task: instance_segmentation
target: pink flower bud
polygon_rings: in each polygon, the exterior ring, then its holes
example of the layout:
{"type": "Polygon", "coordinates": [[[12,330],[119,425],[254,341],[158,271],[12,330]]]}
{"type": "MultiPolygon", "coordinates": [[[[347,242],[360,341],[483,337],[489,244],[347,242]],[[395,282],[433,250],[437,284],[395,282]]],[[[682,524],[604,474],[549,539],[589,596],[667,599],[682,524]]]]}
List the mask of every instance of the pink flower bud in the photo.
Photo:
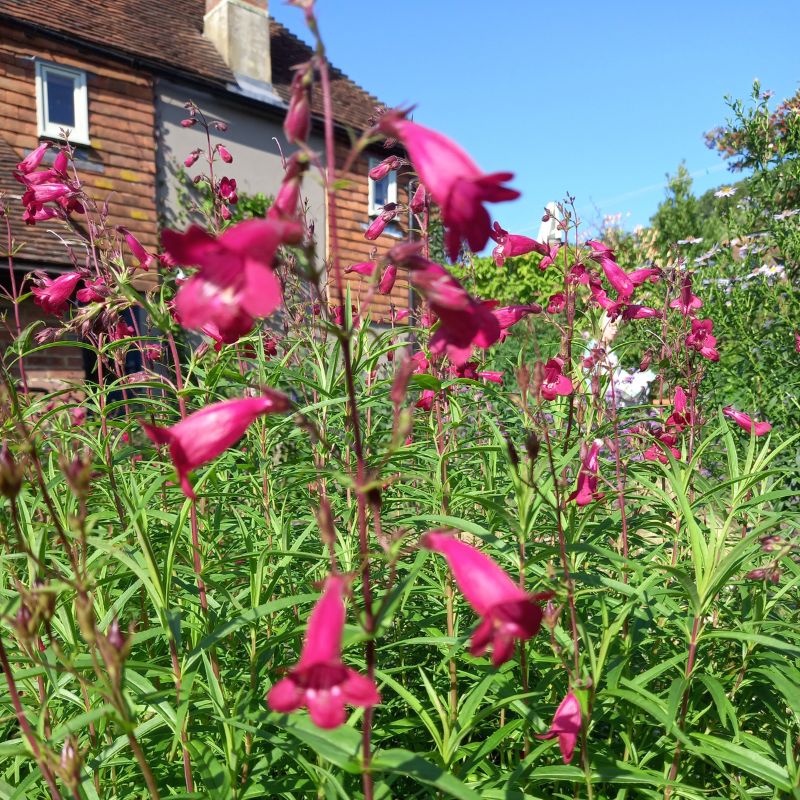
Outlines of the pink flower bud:
{"type": "Polygon", "coordinates": [[[218,144],[216,149],[219,154],[221,158],[224,162],[229,164],[233,162],[233,158],[229,151],[221,144],[218,144]]]}
{"type": "Polygon", "coordinates": [[[187,157],[184,162],[185,167],[189,168],[193,166],[197,161],[200,154],[200,150],[195,150],[190,153],[187,157]]]}
{"type": "Polygon", "coordinates": [[[193,118],[186,118],[181,121],[181,126],[185,128],[189,128],[194,126],[196,124],[197,120],[193,118]]]}

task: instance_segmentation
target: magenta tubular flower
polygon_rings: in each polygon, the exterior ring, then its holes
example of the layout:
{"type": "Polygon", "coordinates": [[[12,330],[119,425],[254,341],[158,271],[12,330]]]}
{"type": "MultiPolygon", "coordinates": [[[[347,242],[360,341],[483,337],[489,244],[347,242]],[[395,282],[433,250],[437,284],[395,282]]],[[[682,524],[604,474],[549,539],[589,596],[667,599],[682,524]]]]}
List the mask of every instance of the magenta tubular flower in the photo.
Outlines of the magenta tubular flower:
{"type": "Polygon", "coordinates": [[[195,495],[188,477],[189,472],[212,460],[238,441],[252,422],[262,414],[286,411],[290,405],[289,399],[282,393],[274,390],[265,390],[261,396],[241,398],[214,403],[190,415],[172,427],[159,427],[140,421],[142,428],[155,445],[167,445],[182,488],[187,497],[194,499],[195,495]]]}
{"type": "Polygon", "coordinates": [[[298,243],[302,237],[302,228],[298,223],[276,219],[253,219],[232,226],[216,239],[198,226],[192,226],[183,234],[168,230],[162,232],[162,241],[170,259],[181,265],[196,265],[200,268],[178,291],[175,302],[182,326],[197,331],[210,323],[217,326],[222,336],[234,340],[250,330],[256,317],[265,317],[282,303],[281,286],[271,267],[278,248],[282,243],[298,243]]]}
{"type": "Polygon", "coordinates": [[[653,308],[636,304],[629,304],[623,309],[622,314],[623,319],[627,320],[661,318],[663,317],[663,312],[653,308]]]}
{"type": "Polygon", "coordinates": [[[379,238],[388,223],[392,221],[397,216],[397,205],[394,203],[387,203],[381,212],[370,225],[367,229],[364,235],[366,239],[371,241],[379,238]]]}
{"type": "Polygon", "coordinates": [[[401,159],[396,156],[392,155],[383,160],[369,171],[369,177],[373,180],[377,181],[387,176],[389,172],[397,170],[401,166],[402,162],[401,159]]]}
{"type": "Polygon", "coordinates": [[[643,454],[644,460],[654,461],[658,461],[663,464],[667,464],[669,460],[665,451],[665,447],[670,452],[676,460],[681,460],[681,452],[675,446],[677,443],[677,435],[662,431],[654,436],[657,443],[652,444],[643,454]]]}
{"type": "Polygon", "coordinates": [[[579,699],[570,691],[562,701],[556,711],[550,728],[547,733],[537,735],[536,738],[543,740],[558,738],[559,747],[564,763],[569,764],[572,760],[582,723],[581,709],[579,699]]]}
{"type": "Polygon", "coordinates": [[[312,74],[310,65],[306,65],[305,69],[301,69],[296,72],[292,81],[289,108],[284,121],[284,130],[287,140],[293,144],[300,144],[306,141],[310,132],[311,120],[310,93],[312,74]]]}
{"type": "Polygon", "coordinates": [[[691,273],[687,272],[682,279],[680,295],[670,302],[670,307],[678,309],[685,316],[692,316],[696,310],[702,307],[703,303],[701,299],[694,295],[692,291],[692,277],[691,273]]]}
{"type": "Polygon", "coordinates": [[[643,285],[648,279],[653,283],[658,281],[661,275],[661,271],[657,268],[642,268],[628,273],[628,277],[632,284],[636,287],[643,285]]]}
{"type": "Polygon", "coordinates": [[[200,150],[194,150],[188,155],[184,161],[184,165],[187,169],[191,167],[196,163],[199,158],[200,154],[200,150]]]}
{"type": "Polygon", "coordinates": [[[482,203],[509,201],[519,197],[519,192],[502,185],[514,176],[511,172],[484,174],[466,153],[452,141],[441,134],[405,119],[397,112],[389,112],[382,117],[379,126],[383,133],[402,142],[417,173],[441,211],[446,230],[445,237],[446,248],[451,259],[456,259],[462,242],[466,240],[473,251],[478,252],[485,246],[490,236],[491,220],[482,203]]]}
{"type": "Polygon", "coordinates": [[[600,259],[600,265],[607,279],[612,286],[618,293],[618,300],[622,302],[627,302],[631,297],[635,287],[625,271],[612,259],[607,257],[600,259]]]}
{"type": "Polygon", "coordinates": [[[433,312],[439,317],[440,324],[430,341],[430,351],[435,354],[445,353],[454,365],[460,365],[468,361],[473,347],[488,348],[499,339],[501,328],[492,311],[479,301],[471,297],[457,280],[443,266],[426,260],[425,266],[411,270],[411,282],[427,299],[433,312]]]}
{"type": "Polygon", "coordinates": [[[542,610],[537,601],[551,597],[551,592],[530,595],[517,585],[492,559],[475,548],[461,541],[447,531],[437,530],[423,534],[421,545],[444,556],[464,597],[482,619],[472,636],[470,650],[473,656],[482,656],[491,644],[493,665],[497,667],[512,657],[516,638],[526,642],[538,632],[542,618],[542,610]]]}
{"type": "Polygon", "coordinates": [[[310,615],[300,660],[287,676],[273,685],[268,694],[267,701],[269,708],[279,713],[290,713],[304,707],[308,708],[313,723],[322,729],[334,729],[345,722],[345,704],[367,708],[380,704],[381,697],[373,680],[344,665],[341,656],[343,631],[345,622],[344,589],[345,579],[338,575],[330,575],[326,581],[324,591],[310,615]]]}
{"type": "Polygon", "coordinates": [[[687,400],[686,393],[679,385],[675,390],[674,403],[674,409],[672,413],[665,422],[665,425],[673,427],[680,432],[691,422],[691,414],[687,410],[687,400]]]}
{"type": "Polygon", "coordinates": [[[597,240],[587,240],[586,245],[590,247],[591,251],[589,257],[599,263],[604,259],[614,260],[615,256],[613,250],[607,245],[597,240]]]}
{"type": "Polygon", "coordinates": [[[46,312],[61,317],[67,308],[68,302],[78,283],[81,279],[81,275],[76,272],[68,272],[55,279],[41,278],[41,285],[33,288],[32,293],[34,297],[34,302],[46,312]]]}
{"type": "Polygon", "coordinates": [[[23,205],[42,204],[58,200],[72,194],[73,190],[67,184],[50,182],[44,182],[42,183],[32,183],[22,197],[22,201],[23,205]]]}
{"type": "Polygon", "coordinates": [[[59,212],[56,208],[50,207],[45,207],[38,205],[28,205],[23,215],[23,219],[26,224],[31,225],[41,221],[45,221],[59,216],[59,212]]]}
{"type": "Polygon", "coordinates": [[[431,412],[436,395],[435,390],[425,389],[422,393],[419,399],[415,405],[415,407],[427,412],[431,412]]]}
{"type": "Polygon", "coordinates": [[[550,296],[546,310],[548,314],[557,314],[564,310],[566,302],[565,296],[563,292],[558,292],[550,296]]]}
{"type": "Polygon", "coordinates": [[[158,262],[157,256],[148,253],[135,236],[126,228],[120,226],[118,229],[123,235],[127,245],[133,255],[136,259],[143,270],[148,271],[151,265],[158,262]]]}
{"type": "Polygon", "coordinates": [[[22,161],[17,164],[16,170],[21,174],[26,175],[38,168],[42,161],[46,152],[51,146],[51,142],[46,142],[41,144],[25,157],[22,161]]]}
{"type": "Polygon", "coordinates": [[[538,264],[538,268],[543,271],[554,263],[557,257],[561,247],[561,244],[555,244],[547,246],[547,252],[538,264]]]}
{"type": "Polygon", "coordinates": [[[389,264],[384,271],[378,285],[378,290],[381,294],[386,295],[390,294],[395,284],[398,272],[397,266],[389,264]]]}
{"type": "Polygon", "coordinates": [[[623,307],[622,303],[611,300],[607,293],[602,287],[599,281],[591,280],[589,286],[593,301],[603,308],[612,319],[617,317],[620,313],[623,307]]]}
{"type": "Polygon", "coordinates": [[[98,302],[102,302],[105,298],[104,292],[107,288],[102,277],[92,282],[85,280],[85,287],[76,293],[76,297],[78,301],[83,303],[98,302]]]}
{"type": "Polygon", "coordinates": [[[502,385],[503,381],[503,371],[478,371],[477,376],[487,381],[502,385]]]}
{"type": "Polygon", "coordinates": [[[800,333],[799,331],[795,331],[794,334],[795,350],[799,355],[800,353],[800,333]]]}
{"type": "Polygon", "coordinates": [[[308,157],[298,150],[288,161],[281,186],[274,202],[267,212],[267,218],[280,217],[286,219],[296,219],[303,177],[309,166],[308,157]]]}
{"type": "Polygon", "coordinates": [[[371,262],[363,262],[346,267],[344,271],[347,274],[353,273],[365,276],[366,277],[371,277],[374,273],[377,266],[375,262],[369,261],[371,262]]]}
{"type": "Polygon", "coordinates": [[[510,306],[492,309],[492,313],[496,319],[502,331],[504,332],[530,314],[536,314],[541,313],[542,309],[538,304],[533,303],[531,304],[510,306]]]}
{"type": "Polygon", "coordinates": [[[768,421],[756,422],[747,414],[736,410],[731,406],[726,406],[723,410],[723,414],[731,419],[740,427],[748,433],[753,433],[757,436],[765,435],[773,428],[768,421]]]}
{"type": "Polygon", "coordinates": [[[229,151],[221,144],[218,144],[216,149],[222,161],[229,164],[233,162],[233,158],[229,151]]]}
{"type": "Polygon", "coordinates": [[[599,464],[598,454],[602,442],[596,439],[586,452],[578,475],[577,488],[570,496],[569,500],[574,500],[578,506],[585,506],[595,500],[601,500],[605,494],[597,491],[599,464]]]}
{"type": "Polygon", "coordinates": [[[427,191],[423,183],[419,183],[414,193],[409,206],[410,210],[415,214],[419,214],[423,212],[427,203],[427,191]]]}
{"type": "Polygon", "coordinates": [[[499,243],[493,250],[492,255],[496,265],[501,268],[504,264],[505,259],[527,254],[533,252],[546,256],[549,251],[548,246],[540,243],[534,239],[520,235],[510,234],[495,223],[494,228],[495,234],[491,236],[499,243]]]}
{"type": "Polygon", "coordinates": [[[719,361],[719,354],[715,346],[717,339],[712,335],[713,327],[713,321],[709,319],[702,320],[692,319],[691,324],[691,332],[686,339],[686,346],[700,353],[703,357],[715,362],[719,361]]]}
{"type": "Polygon", "coordinates": [[[544,378],[541,387],[541,393],[543,398],[547,400],[554,400],[558,395],[567,396],[571,394],[573,390],[573,385],[571,380],[563,374],[563,359],[556,357],[551,359],[544,365],[544,378]]]}

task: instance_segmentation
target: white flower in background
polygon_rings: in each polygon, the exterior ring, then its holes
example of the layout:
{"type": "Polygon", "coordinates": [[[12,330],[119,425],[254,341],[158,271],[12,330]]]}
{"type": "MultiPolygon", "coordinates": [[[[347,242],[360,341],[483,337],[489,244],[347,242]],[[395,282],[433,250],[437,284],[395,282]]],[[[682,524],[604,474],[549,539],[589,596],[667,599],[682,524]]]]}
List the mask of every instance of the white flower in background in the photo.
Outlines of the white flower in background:
{"type": "Polygon", "coordinates": [[[678,245],[691,245],[698,244],[703,242],[703,237],[689,237],[688,238],[676,241],[678,245]]]}
{"type": "Polygon", "coordinates": [[[800,209],[793,209],[791,210],[785,210],[779,213],[773,214],[773,219],[780,221],[787,219],[800,214],[800,209]]]}
{"type": "Polygon", "coordinates": [[[733,186],[723,186],[713,194],[717,198],[726,198],[733,197],[736,193],[736,188],[733,186]]]}

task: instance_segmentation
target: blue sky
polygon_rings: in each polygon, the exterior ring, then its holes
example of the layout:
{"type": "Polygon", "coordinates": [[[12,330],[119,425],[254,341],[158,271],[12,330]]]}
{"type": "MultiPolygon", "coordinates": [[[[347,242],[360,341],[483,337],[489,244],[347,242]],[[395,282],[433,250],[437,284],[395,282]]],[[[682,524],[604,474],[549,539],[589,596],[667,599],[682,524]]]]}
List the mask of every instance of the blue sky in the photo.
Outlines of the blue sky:
{"type": "MultiPolygon", "coordinates": [[[[561,5],[535,0],[401,0],[317,0],[320,25],[332,62],[388,105],[416,103],[415,120],[439,130],[459,142],[485,171],[512,170],[522,199],[492,207],[496,217],[510,231],[536,235],[543,205],[573,193],[581,218],[592,224],[607,214],[622,213],[625,227],[646,224],[664,195],[665,177],[685,158],[698,193],[733,180],[720,157],[705,147],[702,132],[724,123],[728,112],[723,96],[746,97],[755,77],[779,99],[792,95],[800,84],[800,0],[680,0],[575,1],[561,5]]],[[[301,11],[272,0],[269,13],[307,40],[301,11]]]]}

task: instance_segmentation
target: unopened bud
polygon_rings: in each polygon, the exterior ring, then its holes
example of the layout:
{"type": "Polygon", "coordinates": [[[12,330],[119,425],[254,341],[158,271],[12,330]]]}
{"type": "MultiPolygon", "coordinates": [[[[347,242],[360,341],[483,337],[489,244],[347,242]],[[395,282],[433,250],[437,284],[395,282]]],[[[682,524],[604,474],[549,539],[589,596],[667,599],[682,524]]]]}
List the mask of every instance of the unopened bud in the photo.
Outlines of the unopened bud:
{"type": "Polygon", "coordinates": [[[543,611],[542,618],[542,624],[551,631],[554,630],[558,623],[562,608],[561,606],[557,606],[552,601],[548,601],[543,611]]]}
{"type": "Polygon", "coordinates": [[[513,467],[518,467],[520,461],[519,456],[515,447],[511,439],[508,434],[504,434],[505,441],[508,455],[510,461],[513,467]]]}
{"type": "Polygon", "coordinates": [[[58,769],[58,773],[61,778],[73,793],[77,793],[77,788],[81,782],[81,774],[82,758],[77,746],[77,740],[73,735],[69,735],[64,742],[61,753],[58,769]]]}
{"type": "Polygon", "coordinates": [[[15,499],[19,493],[22,485],[23,476],[21,467],[15,461],[7,445],[5,442],[0,450],[0,494],[9,499],[15,499]]]}
{"type": "Polygon", "coordinates": [[[23,642],[28,642],[34,637],[38,628],[39,621],[23,600],[14,619],[13,624],[19,638],[23,642]]]}
{"type": "Polygon", "coordinates": [[[322,497],[320,505],[317,511],[317,518],[321,539],[324,545],[331,546],[336,542],[336,536],[330,503],[327,498],[322,497]]]}
{"type": "Polygon", "coordinates": [[[192,117],[184,119],[180,123],[182,127],[187,128],[193,127],[196,124],[197,120],[192,117]]]}
{"type": "Polygon", "coordinates": [[[396,407],[402,405],[405,399],[409,380],[414,368],[414,363],[409,357],[404,357],[397,367],[394,378],[390,394],[391,401],[396,407]]]}
{"type": "Polygon", "coordinates": [[[525,444],[526,450],[529,460],[532,465],[536,460],[540,451],[540,441],[536,432],[531,431],[526,438],[525,444]]]}

